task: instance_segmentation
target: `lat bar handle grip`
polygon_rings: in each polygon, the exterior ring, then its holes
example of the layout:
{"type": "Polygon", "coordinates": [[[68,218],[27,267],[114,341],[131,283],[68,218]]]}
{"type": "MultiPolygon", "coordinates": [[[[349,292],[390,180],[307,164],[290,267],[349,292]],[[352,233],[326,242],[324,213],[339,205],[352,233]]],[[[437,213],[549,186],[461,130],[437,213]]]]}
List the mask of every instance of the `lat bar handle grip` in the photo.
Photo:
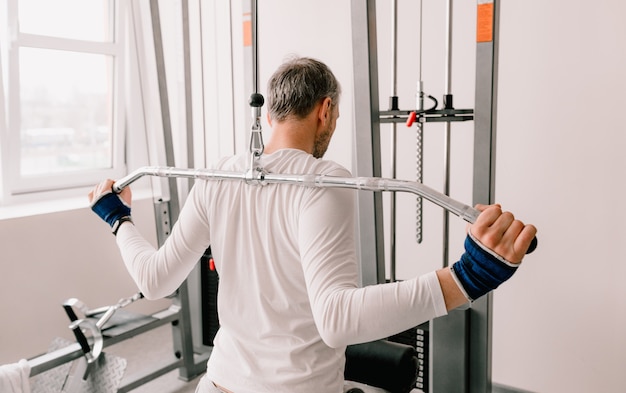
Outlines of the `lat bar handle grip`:
{"type": "Polygon", "coordinates": [[[530,245],[527,251],[526,250],[526,254],[530,254],[531,253],[536,249],[538,244],[538,240],[537,237],[534,237],[532,240],[530,245]]]}

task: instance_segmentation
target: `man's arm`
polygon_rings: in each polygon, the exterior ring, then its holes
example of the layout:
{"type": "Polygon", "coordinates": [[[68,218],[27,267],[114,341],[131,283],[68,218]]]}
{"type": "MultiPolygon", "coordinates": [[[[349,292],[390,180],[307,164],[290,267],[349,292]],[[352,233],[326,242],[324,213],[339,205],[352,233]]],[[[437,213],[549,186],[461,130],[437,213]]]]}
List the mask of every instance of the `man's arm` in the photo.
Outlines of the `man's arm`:
{"type": "Polygon", "coordinates": [[[450,268],[442,268],[436,272],[444,298],[446,309],[449,311],[458,307],[468,302],[469,301],[459,287],[452,276],[450,268]]]}

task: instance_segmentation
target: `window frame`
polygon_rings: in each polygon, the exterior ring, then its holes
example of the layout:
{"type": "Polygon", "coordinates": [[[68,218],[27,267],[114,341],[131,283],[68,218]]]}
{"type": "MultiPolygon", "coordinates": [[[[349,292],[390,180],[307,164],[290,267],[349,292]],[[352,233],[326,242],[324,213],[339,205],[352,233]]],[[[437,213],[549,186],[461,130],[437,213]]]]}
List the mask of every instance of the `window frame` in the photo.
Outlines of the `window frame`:
{"type": "Polygon", "coordinates": [[[64,196],[75,194],[77,190],[93,185],[105,178],[118,178],[126,173],[125,153],[125,95],[124,91],[125,81],[125,57],[124,44],[126,23],[123,2],[116,0],[111,0],[111,26],[113,30],[113,36],[111,42],[98,42],[26,33],[20,33],[18,25],[18,0],[4,0],[6,24],[7,28],[3,42],[5,47],[6,69],[2,70],[6,77],[4,89],[6,104],[5,122],[0,125],[4,130],[0,135],[2,170],[2,192],[0,204],[9,204],[26,199],[33,200],[48,198],[54,193],[64,196]],[[83,169],[74,171],[23,177],[20,172],[21,159],[20,116],[21,112],[19,54],[20,48],[33,48],[59,50],[80,53],[112,56],[112,122],[111,167],[99,169],[83,169]]]}

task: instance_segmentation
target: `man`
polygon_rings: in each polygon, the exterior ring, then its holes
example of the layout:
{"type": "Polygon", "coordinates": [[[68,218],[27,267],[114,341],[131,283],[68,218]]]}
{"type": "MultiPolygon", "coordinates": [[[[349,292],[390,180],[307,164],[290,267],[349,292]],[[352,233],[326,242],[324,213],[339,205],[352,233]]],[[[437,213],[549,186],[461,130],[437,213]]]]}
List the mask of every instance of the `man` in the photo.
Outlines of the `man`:
{"type": "MultiPolygon", "coordinates": [[[[533,225],[525,225],[496,205],[478,207],[482,212],[468,235],[465,255],[451,268],[444,268],[414,279],[359,288],[355,228],[355,191],[336,188],[309,188],[296,185],[276,184],[257,186],[235,181],[198,181],[194,186],[167,241],[158,251],[143,239],[130,220],[130,190],[126,189],[118,196],[111,193],[113,181],[107,180],[95,187],[89,195],[93,210],[113,227],[124,263],[146,298],[159,298],[173,293],[194,267],[209,244],[220,278],[218,305],[221,325],[205,375],[198,386],[198,392],[316,392],[342,392],[346,345],[384,338],[441,315],[492,290],[511,276],[521,261],[536,231],[533,225]]],[[[265,171],[284,174],[316,174],[348,177],[351,173],[336,163],[322,159],[336,126],[340,86],[333,74],[322,62],[308,58],[297,58],[283,64],[270,79],[268,86],[268,117],[273,133],[260,162],[265,171]]],[[[217,169],[243,173],[249,168],[249,154],[222,159],[217,165],[217,169]]]]}

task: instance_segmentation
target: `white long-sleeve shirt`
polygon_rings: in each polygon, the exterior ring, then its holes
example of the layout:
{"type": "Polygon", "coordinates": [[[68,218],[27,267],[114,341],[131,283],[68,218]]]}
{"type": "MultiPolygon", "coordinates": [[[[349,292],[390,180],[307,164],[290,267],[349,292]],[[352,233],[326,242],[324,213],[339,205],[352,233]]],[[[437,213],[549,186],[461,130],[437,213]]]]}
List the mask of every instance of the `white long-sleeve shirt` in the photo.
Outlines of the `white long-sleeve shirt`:
{"type": "MultiPolygon", "coordinates": [[[[357,191],[337,188],[312,188],[286,184],[250,185],[240,181],[196,181],[166,243],[158,250],[144,240],[133,225],[121,225],[117,235],[117,241],[128,270],[145,296],[149,298],[159,298],[173,293],[194,267],[209,244],[220,279],[218,306],[221,326],[214,341],[215,347],[208,362],[206,378],[236,393],[283,392],[313,393],[342,391],[346,345],[384,338],[446,313],[443,296],[435,272],[405,281],[359,288],[358,280],[357,242],[355,224],[357,191]]],[[[287,174],[320,174],[332,176],[352,176],[346,169],[331,161],[318,159],[300,150],[285,149],[261,157],[261,164],[267,172],[287,174]]],[[[216,168],[241,173],[249,168],[249,155],[242,155],[222,160],[216,168]]]]}

